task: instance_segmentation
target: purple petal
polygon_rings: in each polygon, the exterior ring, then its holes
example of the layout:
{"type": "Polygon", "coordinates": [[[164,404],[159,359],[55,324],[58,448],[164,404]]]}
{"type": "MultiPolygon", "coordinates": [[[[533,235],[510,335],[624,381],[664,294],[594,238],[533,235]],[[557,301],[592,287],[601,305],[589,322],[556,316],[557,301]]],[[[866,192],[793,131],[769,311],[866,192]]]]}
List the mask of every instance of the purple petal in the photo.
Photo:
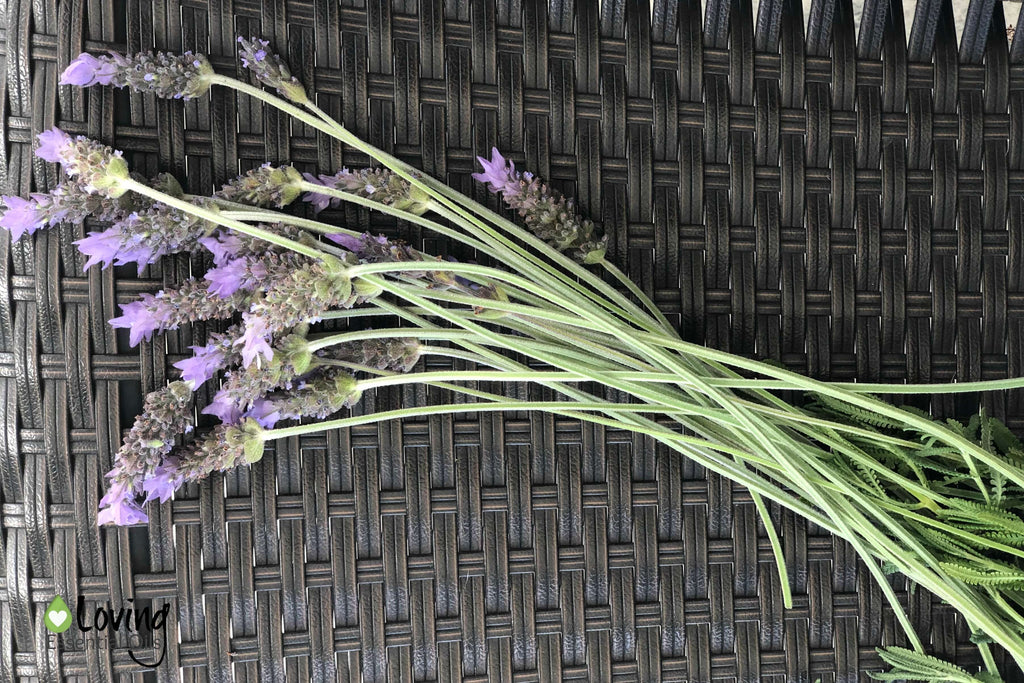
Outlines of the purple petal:
{"type": "Polygon", "coordinates": [[[244,417],[255,419],[260,426],[270,429],[282,418],[274,402],[266,399],[259,399],[254,401],[250,409],[244,413],[244,417]]]}
{"type": "Polygon", "coordinates": [[[490,186],[491,192],[498,192],[504,190],[507,183],[514,179],[515,170],[513,163],[507,161],[496,148],[492,148],[492,158],[488,160],[482,157],[476,158],[484,170],[480,173],[471,174],[473,178],[490,186]]]}
{"type": "Polygon", "coordinates": [[[39,144],[35,152],[38,157],[50,162],[59,162],[64,163],[64,156],[66,148],[72,141],[70,136],[66,133],[58,128],[55,127],[41,133],[37,136],[39,144]]]}
{"type": "Polygon", "coordinates": [[[247,271],[246,264],[246,259],[234,259],[221,266],[210,270],[206,274],[204,278],[210,282],[208,291],[222,298],[228,298],[243,286],[247,271]]]}
{"type": "Polygon", "coordinates": [[[165,503],[182,483],[182,478],[177,467],[177,459],[169,458],[154,469],[152,474],[145,479],[142,486],[147,502],[152,500],[159,499],[161,503],[165,503]]]}
{"type": "Polygon", "coordinates": [[[195,353],[193,357],[178,362],[173,365],[182,372],[182,380],[191,382],[196,388],[213,377],[219,369],[223,368],[226,358],[226,354],[223,349],[216,345],[211,344],[206,346],[192,346],[191,348],[195,353]]]}
{"type": "Polygon", "coordinates": [[[242,345],[243,366],[247,367],[261,355],[268,361],[273,358],[273,350],[269,343],[270,331],[265,320],[261,317],[245,313],[242,318],[245,324],[245,331],[242,337],[234,342],[235,345],[242,345]]]}
{"type": "Polygon", "coordinates": [[[0,196],[7,208],[0,217],[0,226],[10,231],[13,242],[18,240],[26,233],[31,234],[47,223],[38,210],[38,204],[34,201],[15,196],[0,196]]]}
{"type": "Polygon", "coordinates": [[[302,196],[302,201],[310,203],[312,205],[314,212],[318,213],[326,209],[331,204],[332,198],[323,193],[310,191],[306,193],[302,196]]]}
{"type": "Polygon", "coordinates": [[[69,65],[61,75],[60,84],[86,87],[98,84],[103,85],[108,85],[117,71],[116,65],[109,61],[99,59],[87,53],[82,53],[73,61],[69,65]]]}
{"type": "Polygon", "coordinates": [[[130,330],[130,346],[137,346],[141,341],[150,339],[154,332],[162,330],[168,321],[170,311],[165,310],[157,297],[149,294],[142,294],[141,300],[121,305],[123,315],[108,321],[113,328],[126,328],[130,330]]]}
{"type": "Polygon", "coordinates": [[[203,246],[213,254],[214,261],[215,265],[220,266],[240,252],[242,248],[242,243],[238,236],[234,234],[220,232],[213,236],[201,238],[199,241],[203,246]]]}
{"type": "Polygon", "coordinates": [[[148,522],[148,516],[134,500],[133,498],[125,498],[114,502],[112,505],[100,511],[97,518],[98,525],[112,524],[120,526],[128,526],[148,522]]]}
{"type": "Polygon", "coordinates": [[[326,237],[348,250],[357,254],[363,251],[363,241],[362,237],[339,233],[337,234],[328,234],[326,237]]]}
{"type": "Polygon", "coordinates": [[[242,410],[224,389],[218,391],[211,403],[201,410],[202,414],[214,415],[225,424],[235,424],[242,418],[242,410]]]}
{"type": "Polygon", "coordinates": [[[84,271],[101,262],[104,269],[116,259],[121,248],[122,240],[122,235],[116,227],[112,227],[102,232],[90,232],[88,236],[75,242],[80,252],[89,257],[84,267],[84,271]]]}

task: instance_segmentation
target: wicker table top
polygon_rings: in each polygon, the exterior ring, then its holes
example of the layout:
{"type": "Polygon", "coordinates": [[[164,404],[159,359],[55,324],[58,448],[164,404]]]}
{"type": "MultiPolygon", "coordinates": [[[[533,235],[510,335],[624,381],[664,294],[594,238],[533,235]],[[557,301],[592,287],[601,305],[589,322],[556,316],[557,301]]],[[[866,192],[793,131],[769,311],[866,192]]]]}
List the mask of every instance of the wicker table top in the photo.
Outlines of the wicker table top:
{"type": "MultiPolygon", "coordinates": [[[[304,170],[330,170],[367,161],[230,93],[183,104],[101,89],[57,87],[58,74],[80,50],[196,49],[230,73],[238,33],[270,38],[325,107],[361,135],[462,190],[485,196],[469,179],[474,157],[494,144],[568,194],[612,236],[611,252],[691,340],[772,359],[815,377],[922,382],[1024,375],[1024,36],[1008,48],[1001,4],[973,1],[959,47],[948,1],[922,0],[907,44],[902,8],[868,0],[858,32],[848,0],[814,2],[806,30],[798,3],[763,0],[754,18],[749,0],[685,2],[634,0],[583,1],[293,0],[214,2],[8,0],[0,47],[4,101],[2,177],[9,194],[52,187],[56,171],[31,156],[33,134],[53,125],[106,140],[142,172],[171,171],[200,193],[263,161],[291,161],[304,170]]],[[[173,364],[210,330],[201,325],[133,350],[105,324],[120,303],[188,276],[188,256],[135,272],[84,272],[72,243],[83,227],[64,225],[13,245],[0,238],[0,393],[6,425],[0,432],[0,680],[126,680],[139,671],[123,638],[54,645],[43,627],[43,608],[58,593],[72,606],[171,605],[168,646],[158,680],[430,680],[855,681],[881,666],[874,646],[906,642],[877,587],[846,544],[776,508],[796,600],[784,610],[768,541],[748,493],[640,437],[536,414],[441,416],[280,442],[256,467],[215,477],[152,511],[148,527],[97,530],[94,513],[112,451],[141,405],[141,395],[174,376],[173,364]]],[[[948,608],[892,579],[935,654],[971,666],[977,659],[964,626],[948,608]]],[[[443,240],[354,211],[334,217],[445,251],[443,240]]],[[[1024,395],[1013,392],[983,398],[987,409],[1024,433],[1024,395]]],[[[426,392],[379,391],[360,410],[428,401],[426,392]]],[[[921,397],[918,403],[946,416],[972,407],[970,402],[921,397]]]]}

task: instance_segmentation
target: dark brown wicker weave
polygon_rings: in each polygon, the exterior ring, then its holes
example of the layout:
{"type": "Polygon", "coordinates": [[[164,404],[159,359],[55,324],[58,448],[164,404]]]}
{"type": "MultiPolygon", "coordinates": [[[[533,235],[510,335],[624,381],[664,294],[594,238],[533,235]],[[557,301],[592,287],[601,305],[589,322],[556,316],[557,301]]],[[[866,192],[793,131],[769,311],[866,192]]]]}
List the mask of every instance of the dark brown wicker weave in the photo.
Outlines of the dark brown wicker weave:
{"type": "MultiPolygon", "coordinates": [[[[711,0],[704,20],[698,2],[657,0],[653,20],[646,0],[591,2],[392,0],[83,1],[7,0],[0,51],[4,103],[2,173],[10,194],[52,187],[56,170],[31,156],[33,135],[54,124],[113,143],[143,172],[171,171],[203,193],[240,171],[269,159],[327,171],[368,161],[226,91],[186,105],[103,89],[57,87],[60,71],[80,50],[205,50],[219,70],[233,71],[236,34],[261,35],[276,43],[323,105],[360,134],[459,188],[485,197],[469,180],[474,157],[494,144],[571,195],[612,235],[612,253],[693,340],[783,362],[814,377],[902,381],[975,380],[1024,373],[1024,35],[1008,51],[1002,7],[992,0],[973,1],[959,52],[949,1],[922,0],[907,48],[901,7],[868,0],[857,32],[849,0],[815,0],[805,38],[801,8],[791,0],[763,0],[755,22],[748,0],[711,0]]],[[[115,680],[138,672],[123,639],[52,649],[43,624],[44,607],[55,593],[90,606],[172,603],[171,639],[160,681],[455,680],[857,681],[881,666],[873,647],[907,641],[849,546],[777,509],[795,594],[795,607],[785,611],[768,543],[747,492],[640,437],[530,414],[440,417],[281,442],[255,467],[215,478],[152,510],[149,528],[97,530],[94,515],[111,454],[147,392],[174,375],[169,367],[208,332],[202,325],[133,350],[104,323],[122,302],[187,276],[189,260],[168,261],[143,273],[88,271],[71,243],[83,229],[68,224],[12,246],[0,236],[0,476],[3,526],[0,569],[0,680],[115,680]]],[[[970,666],[978,661],[966,630],[950,610],[894,578],[935,654],[970,666]]],[[[984,397],[988,409],[1024,432],[1024,396],[1019,392],[984,397]]],[[[429,400],[425,393],[380,392],[360,410],[429,400]]],[[[445,253],[445,243],[384,221],[378,227],[445,253]]],[[[940,415],[969,409],[971,400],[931,402],[940,415]]],[[[366,213],[334,216],[366,225],[366,213]]]]}

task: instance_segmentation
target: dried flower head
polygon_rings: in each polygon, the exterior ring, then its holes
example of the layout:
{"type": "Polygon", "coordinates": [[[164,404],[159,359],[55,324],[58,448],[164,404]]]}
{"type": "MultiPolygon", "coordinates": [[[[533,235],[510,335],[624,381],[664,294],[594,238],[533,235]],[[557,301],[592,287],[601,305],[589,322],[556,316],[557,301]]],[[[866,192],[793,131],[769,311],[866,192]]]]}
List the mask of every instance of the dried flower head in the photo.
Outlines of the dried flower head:
{"type": "MultiPolygon", "coordinates": [[[[308,173],[302,174],[306,181],[327,188],[371,199],[376,202],[418,215],[425,213],[429,207],[429,198],[420,190],[411,186],[409,182],[387,169],[370,168],[353,171],[344,168],[333,175],[324,175],[314,176],[308,173]]],[[[330,196],[321,192],[309,191],[303,197],[303,201],[309,202],[317,212],[329,207],[338,208],[342,202],[341,198],[330,196]]]]}
{"type": "Polygon", "coordinates": [[[362,393],[354,376],[349,372],[336,368],[326,368],[317,372],[315,376],[287,392],[278,392],[267,397],[276,415],[276,419],[300,419],[305,417],[323,419],[343,409],[352,407],[361,399],[362,393]]]}
{"type": "Polygon", "coordinates": [[[405,373],[410,371],[419,359],[421,350],[419,342],[415,339],[377,338],[339,344],[324,349],[321,354],[326,357],[360,365],[379,370],[405,373]]]}
{"type": "Polygon", "coordinates": [[[178,451],[178,474],[184,482],[200,481],[216,471],[226,471],[241,465],[257,462],[262,456],[264,451],[263,429],[255,419],[246,419],[237,425],[219,424],[204,439],[196,441],[178,451]]]}

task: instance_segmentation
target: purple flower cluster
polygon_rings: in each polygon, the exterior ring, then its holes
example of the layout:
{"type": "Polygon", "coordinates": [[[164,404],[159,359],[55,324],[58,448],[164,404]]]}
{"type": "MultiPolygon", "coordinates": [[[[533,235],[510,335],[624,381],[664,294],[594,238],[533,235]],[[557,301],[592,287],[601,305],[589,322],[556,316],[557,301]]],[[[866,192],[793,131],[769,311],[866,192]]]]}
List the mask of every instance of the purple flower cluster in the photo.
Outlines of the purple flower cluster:
{"type": "Polygon", "coordinates": [[[17,241],[25,234],[32,234],[40,228],[48,224],[45,214],[40,209],[38,199],[27,200],[16,196],[1,196],[2,200],[7,207],[0,219],[0,226],[8,230],[11,234],[12,241],[17,241]]]}
{"type": "Polygon", "coordinates": [[[237,39],[239,46],[239,57],[243,66],[251,71],[259,82],[269,87],[275,88],[281,95],[295,103],[301,104],[308,100],[304,87],[292,74],[280,56],[269,51],[269,41],[256,38],[246,39],[240,35],[237,39]]]}
{"type": "MultiPolygon", "coordinates": [[[[308,183],[343,192],[371,199],[375,202],[418,215],[422,214],[429,208],[427,197],[411,186],[409,182],[387,169],[363,169],[352,171],[346,167],[332,175],[318,175],[304,173],[303,176],[308,183]]],[[[316,213],[328,208],[339,208],[343,202],[342,198],[312,190],[303,195],[303,201],[310,203],[316,213]]]]}
{"type": "Polygon", "coordinates": [[[138,503],[137,496],[146,495],[148,500],[159,498],[166,501],[181,482],[177,472],[178,461],[170,454],[179,436],[192,430],[192,391],[186,382],[174,382],[147,395],[143,412],[135,421],[116,456],[114,468],[107,474],[111,486],[100,502],[99,524],[127,525],[146,522],[148,518],[138,503]]]}
{"type": "Polygon", "coordinates": [[[159,52],[148,52],[127,56],[114,53],[97,57],[84,52],[70,63],[61,76],[60,84],[87,87],[95,85],[112,85],[119,88],[128,87],[141,92],[149,92],[163,98],[190,99],[204,95],[210,88],[210,78],[214,73],[212,67],[204,56],[187,51],[182,56],[159,52]]]}
{"type": "Polygon", "coordinates": [[[133,211],[104,231],[91,233],[86,237],[75,242],[80,252],[89,257],[85,269],[97,264],[106,266],[137,263],[140,275],[146,265],[154,263],[163,255],[195,250],[201,238],[210,231],[210,226],[200,219],[162,204],[157,204],[140,211],[133,211]]]}
{"type": "Polygon", "coordinates": [[[152,337],[153,333],[176,329],[184,323],[232,318],[249,301],[244,294],[239,293],[227,298],[211,297],[204,281],[190,278],[174,289],[161,290],[155,294],[142,294],[139,300],[121,305],[122,315],[109,321],[111,327],[130,330],[130,344],[134,346],[152,337]]]}
{"type": "Polygon", "coordinates": [[[120,186],[120,181],[128,177],[128,168],[122,158],[122,153],[83,136],[75,138],[55,127],[38,135],[39,144],[35,152],[37,156],[49,162],[60,163],[67,176],[74,179],[86,192],[99,194],[112,198],[120,197],[126,190],[120,186]]]}
{"type": "Polygon", "coordinates": [[[496,148],[492,148],[492,158],[476,157],[484,172],[473,174],[473,178],[487,185],[492,193],[500,193],[506,204],[517,211],[530,231],[556,249],[570,253],[575,260],[584,263],[597,263],[603,259],[607,248],[607,237],[596,238],[594,223],[576,213],[574,203],[540,181],[528,172],[518,173],[513,162],[504,158],[496,148]]]}

